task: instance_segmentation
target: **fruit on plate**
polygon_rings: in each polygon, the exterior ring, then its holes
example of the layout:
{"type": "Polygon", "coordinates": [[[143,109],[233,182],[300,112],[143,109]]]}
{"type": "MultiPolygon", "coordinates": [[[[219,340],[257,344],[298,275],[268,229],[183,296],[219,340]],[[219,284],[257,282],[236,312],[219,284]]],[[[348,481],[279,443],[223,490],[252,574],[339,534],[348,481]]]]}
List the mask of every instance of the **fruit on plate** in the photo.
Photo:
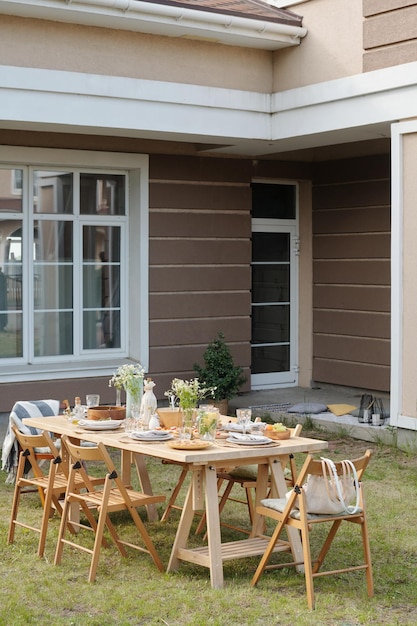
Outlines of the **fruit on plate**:
{"type": "Polygon", "coordinates": [[[280,423],[275,423],[272,428],[273,431],[276,432],[284,432],[288,429],[287,428],[284,424],[280,423]]]}
{"type": "Polygon", "coordinates": [[[267,430],[265,427],[265,435],[271,439],[279,440],[282,439],[289,439],[291,432],[286,426],[281,423],[276,423],[272,425],[271,424],[271,428],[267,430]]]}

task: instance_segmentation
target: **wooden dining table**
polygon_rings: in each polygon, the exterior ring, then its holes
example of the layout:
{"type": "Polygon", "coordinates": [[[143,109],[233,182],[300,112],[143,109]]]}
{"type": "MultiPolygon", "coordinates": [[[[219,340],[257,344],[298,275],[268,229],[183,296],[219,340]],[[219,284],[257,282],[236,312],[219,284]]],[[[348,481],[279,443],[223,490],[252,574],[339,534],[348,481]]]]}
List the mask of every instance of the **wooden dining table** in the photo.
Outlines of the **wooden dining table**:
{"type": "MultiPolygon", "coordinates": [[[[282,498],[287,490],[282,461],[292,454],[318,452],[328,447],[327,441],[303,437],[296,437],[264,445],[242,445],[231,443],[224,439],[216,440],[209,448],[198,450],[186,450],[172,449],[166,441],[143,442],[128,437],[122,427],[112,430],[88,430],[68,421],[66,417],[60,416],[27,418],[22,421],[27,425],[52,432],[58,436],[66,434],[74,441],[102,442],[107,446],[121,451],[121,475],[125,484],[130,484],[132,463],[136,465],[139,481],[144,492],[152,494],[152,487],[146,464],[146,457],[154,457],[181,465],[189,470],[191,478],[168,564],[167,573],[178,569],[182,560],[209,568],[212,588],[221,588],[224,582],[223,563],[228,560],[244,558],[263,554],[269,540],[263,536],[263,520],[256,515],[249,538],[228,542],[222,542],[217,487],[217,472],[226,467],[257,464],[258,468],[256,492],[256,505],[266,496],[269,479],[272,484],[273,494],[282,498]],[[198,547],[188,548],[188,541],[195,512],[204,510],[206,514],[207,532],[207,544],[198,547]]],[[[302,548],[298,531],[288,528],[288,536],[295,561],[302,561],[302,548]]],[[[159,519],[154,505],[148,508],[149,520],[159,519]]],[[[276,548],[279,552],[279,542],[276,548]]]]}

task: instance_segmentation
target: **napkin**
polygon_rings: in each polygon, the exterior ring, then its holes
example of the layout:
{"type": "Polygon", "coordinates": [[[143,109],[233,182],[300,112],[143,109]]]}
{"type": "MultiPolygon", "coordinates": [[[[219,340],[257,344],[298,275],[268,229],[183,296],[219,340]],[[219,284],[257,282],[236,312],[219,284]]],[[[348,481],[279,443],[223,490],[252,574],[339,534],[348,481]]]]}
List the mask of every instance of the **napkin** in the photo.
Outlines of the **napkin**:
{"type": "Polygon", "coordinates": [[[167,432],[152,430],[148,431],[137,431],[131,434],[134,438],[146,440],[157,440],[168,439],[173,438],[171,434],[167,432]]]}
{"type": "Polygon", "coordinates": [[[265,441],[265,437],[261,435],[247,434],[234,433],[230,435],[230,439],[234,439],[238,441],[257,441],[261,442],[265,441]]]}

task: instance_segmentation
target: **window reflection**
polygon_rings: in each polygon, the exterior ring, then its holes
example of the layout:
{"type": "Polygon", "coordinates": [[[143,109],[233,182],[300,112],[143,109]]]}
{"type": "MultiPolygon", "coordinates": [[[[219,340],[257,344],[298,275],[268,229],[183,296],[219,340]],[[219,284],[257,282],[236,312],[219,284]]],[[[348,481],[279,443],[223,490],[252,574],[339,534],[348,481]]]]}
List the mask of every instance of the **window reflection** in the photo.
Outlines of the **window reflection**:
{"type": "Polygon", "coordinates": [[[35,171],[33,185],[33,208],[35,213],[56,214],[71,214],[73,211],[73,174],[65,172],[35,171]]]}
{"type": "Polygon", "coordinates": [[[83,227],[83,279],[84,291],[83,295],[84,325],[83,348],[88,349],[110,347],[114,348],[121,346],[120,325],[120,244],[121,236],[119,227],[91,226],[83,227]]]}
{"type": "Polygon", "coordinates": [[[122,175],[116,175],[94,174],[82,173],[80,176],[80,213],[86,215],[94,214],[101,215],[125,215],[125,177],[122,175]]]}

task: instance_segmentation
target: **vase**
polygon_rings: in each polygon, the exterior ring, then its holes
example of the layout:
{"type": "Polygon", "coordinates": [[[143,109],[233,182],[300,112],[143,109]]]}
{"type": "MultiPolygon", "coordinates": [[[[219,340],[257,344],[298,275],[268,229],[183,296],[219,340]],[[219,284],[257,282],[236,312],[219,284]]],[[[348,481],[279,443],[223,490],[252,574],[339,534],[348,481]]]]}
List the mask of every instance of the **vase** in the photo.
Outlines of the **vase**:
{"type": "Polygon", "coordinates": [[[116,406],[120,406],[122,405],[121,400],[121,389],[116,388],[116,406]]]}
{"type": "Polygon", "coordinates": [[[126,417],[132,417],[132,408],[133,406],[137,406],[139,412],[140,407],[140,403],[141,399],[140,398],[137,394],[133,394],[128,391],[126,391],[126,417]]]}
{"type": "Polygon", "coordinates": [[[132,406],[137,406],[139,410],[142,398],[142,384],[137,391],[138,392],[134,393],[126,390],[126,418],[130,418],[132,415],[132,406]]]}
{"type": "Polygon", "coordinates": [[[184,407],[186,408],[180,406],[180,411],[181,409],[183,415],[182,426],[180,434],[181,439],[193,439],[193,431],[195,426],[197,411],[196,407],[184,407]]]}

